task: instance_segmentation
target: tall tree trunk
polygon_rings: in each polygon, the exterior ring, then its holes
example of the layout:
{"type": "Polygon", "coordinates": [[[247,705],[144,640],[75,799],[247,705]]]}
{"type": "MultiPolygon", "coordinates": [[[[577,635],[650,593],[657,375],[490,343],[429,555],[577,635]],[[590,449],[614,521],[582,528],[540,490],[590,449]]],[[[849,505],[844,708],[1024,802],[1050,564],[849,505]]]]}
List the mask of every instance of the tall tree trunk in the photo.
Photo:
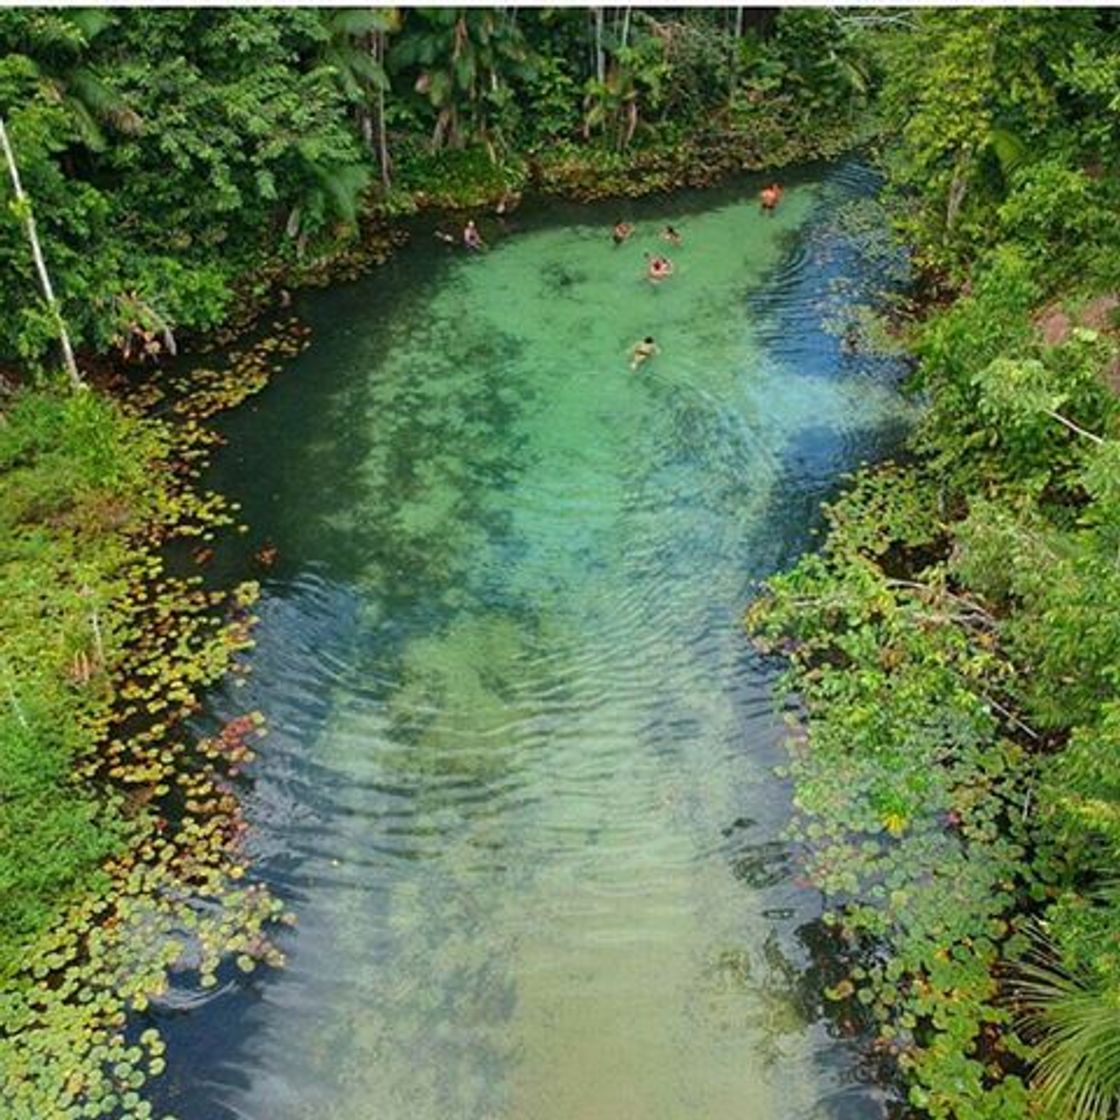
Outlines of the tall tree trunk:
{"type": "Polygon", "coordinates": [[[631,6],[625,6],[623,12],[622,29],[620,39],[621,48],[625,49],[627,45],[629,35],[631,11],[631,6]]]}
{"type": "Polygon", "coordinates": [[[30,244],[35,265],[45,299],[58,329],[66,369],[72,388],[77,391],[85,387],[77,366],[66,327],[51,282],[39,241],[30,201],[23,190],[17,166],[4,121],[0,115],[0,141],[11,178],[15,195],[22,212],[26,233],[30,244]]]}
{"type": "Polygon", "coordinates": [[[594,14],[596,78],[601,83],[605,81],[605,55],[603,46],[604,10],[601,6],[593,9],[594,14]]]}
{"type": "Polygon", "coordinates": [[[958,158],[948,193],[945,222],[945,234],[946,240],[954,227],[968,188],[968,180],[967,175],[971,159],[971,150],[967,147],[958,158]]]}
{"type": "MultiPolygon", "coordinates": [[[[385,111],[385,90],[379,82],[377,94],[376,126],[377,130],[378,158],[383,188],[387,194],[391,184],[391,170],[389,157],[385,111]]],[[[374,38],[374,51],[376,60],[384,76],[385,50],[385,32],[376,32],[374,38]]]]}
{"type": "Polygon", "coordinates": [[[588,73],[593,75],[596,71],[596,57],[593,32],[594,20],[594,11],[590,6],[586,10],[589,28],[587,38],[587,48],[589,52],[589,68],[588,73]]]}
{"type": "Polygon", "coordinates": [[[378,89],[377,123],[378,141],[378,157],[381,173],[382,183],[386,193],[391,188],[391,167],[388,147],[387,130],[385,115],[385,99],[384,90],[378,89]]]}
{"type": "Polygon", "coordinates": [[[732,49],[729,90],[729,104],[733,99],[738,82],[740,61],[740,49],[739,44],[742,38],[744,11],[743,6],[736,6],[734,18],[734,43],[732,49]]]}

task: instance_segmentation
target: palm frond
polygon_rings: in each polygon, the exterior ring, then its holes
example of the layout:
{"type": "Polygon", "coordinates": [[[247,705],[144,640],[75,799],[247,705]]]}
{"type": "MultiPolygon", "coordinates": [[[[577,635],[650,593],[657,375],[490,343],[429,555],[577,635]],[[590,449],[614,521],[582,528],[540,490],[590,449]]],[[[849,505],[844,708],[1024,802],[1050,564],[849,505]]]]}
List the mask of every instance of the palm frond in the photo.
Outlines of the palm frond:
{"type": "Polygon", "coordinates": [[[1011,130],[1001,127],[995,127],[990,130],[988,141],[990,149],[995,156],[1005,180],[1023,165],[1029,151],[1025,143],[1011,130]]]}
{"type": "Polygon", "coordinates": [[[123,111],[127,106],[122,97],[90,69],[83,67],[79,67],[69,71],[66,76],[66,85],[68,93],[82,102],[89,112],[102,119],[107,119],[114,114],[123,111]]]}
{"type": "Polygon", "coordinates": [[[106,145],[105,136],[98,122],[87,106],[77,97],[63,95],[62,102],[68,111],[78,138],[84,146],[95,152],[102,151],[106,145]]]}
{"type": "Polygon", "coordinates": [[[394,29],[396,21],[393,10],[384,8],[345,8],[328,10],[323,13],[323,20],[330,33],[334,36],[357,38],[379,32],[390,31],[394,29]]]}
{"type": "Polygon", "coordinates": [[[370,183],[371,175],[369,168],[362,164],[328,165],[312,163],[311,168],[313,174],[324,194],[329,200],[334,213],[348,223],[352,223],[356,220],[361,196],[370,183]]]}
{"type": "Polygon", "coordinates": [[[1020,1016],[1037,1052],[1034,1080],[1049,1114],[1064,1120],[1114,1120],[1120,1113],[1120,990],[1095,977],[1070,974],[1040,934],[1038,951],[1033,961],[1021,966],[1021,977],[1013,987],[1025,1006],[1020,1016]]]}
{"type": "Polygon", "coordinates": [[[67,10],[63,17],[80,31],[86,43],[90,42],[110,26],[115,17],[111,10],[104,8],[77,8],[67,10]]]}

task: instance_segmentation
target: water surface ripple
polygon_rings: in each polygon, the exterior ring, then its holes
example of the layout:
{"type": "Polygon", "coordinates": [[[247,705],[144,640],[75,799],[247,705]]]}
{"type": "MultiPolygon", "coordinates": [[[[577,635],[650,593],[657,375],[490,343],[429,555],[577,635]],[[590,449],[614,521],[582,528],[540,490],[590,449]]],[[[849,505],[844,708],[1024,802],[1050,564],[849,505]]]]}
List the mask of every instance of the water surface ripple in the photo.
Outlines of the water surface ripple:
{"type": "Polygon", "coordinates": [[[291,903],[300,925],[284,938],[289,968],[229,985],[205,1005],[167,1019],[173,1056],[163,1103],[185,1120],[806,1120],[879,1115],[874,1094],[851,1081],[852,1053],[822,1025],[814,932],[820,900],[795,884],[792,856],[781,839],[790,793],[772,771],[779,758],[772,672],[749,653],[739,622],[755,581],[797,555],[840,473],[888,448],[906,420],[889,364],[848,354],[820,326],[831,280],[857,264],[831,219],[845,199],[874,190],[872,178],[852,164],[796,176],[775,216],[759,214],[754,183],[628,207],[638,232],[619,249],[608,238],[616,208],[559,206],[518,215],[481,257],[449,251],[426,236],[371,279],[306,301],[315,344],[254,406],[233,418],[218,484],[243,502],[250,525],[277,545],[281,560],[267,583],[249,686],[217,697],[218,713],[260,706],[272,728],[246,786],[257,872],[291,903]],[[656,289],[643,279],[643,251],[663,248],[657,230],[668,220],[684,233],[674,278],[656,289]],[[652,333],[662,354],[635,375],[627,369],[628,346],[652,333]]]}

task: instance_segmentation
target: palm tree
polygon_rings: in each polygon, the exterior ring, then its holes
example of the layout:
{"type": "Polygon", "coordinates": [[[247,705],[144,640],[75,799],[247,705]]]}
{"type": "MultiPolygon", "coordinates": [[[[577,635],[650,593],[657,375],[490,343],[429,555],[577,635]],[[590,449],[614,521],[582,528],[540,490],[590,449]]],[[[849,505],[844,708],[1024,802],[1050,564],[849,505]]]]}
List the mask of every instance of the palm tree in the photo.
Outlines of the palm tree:
{"type": "MultiPolygon", "coordinates": [[[[584,106],[584,136],[589,137],[591,132],[598,129],[611,138],[612,146],[619,151],[629,146],[640,124],[643,108],[655,108],[661,103],[664,83],[671,71],[666,59],[666,44],[658,26],[646,15],[647,33],[636,38],[632,44],[620,40],[611,53],[603,79],[594,77],[586,83],[584,106]]],[[[621,34],[629,40],[630,22],[628,8],[621,22],[621,34]]]]}
{"type": "Polygon", "coordinates": [[[321,16],[328,36],[320,59],[333,70],[343,94],[353,106],[364,140],[371,151],[376,151],[384,190],[389,190],[391,169],[388,148],[384,98],[391,86],[385,66],[387,36],[400,28],[400,14],[397,8],[324,9],[321,16]]]}
{"type": "Polygon", "coordinates": [[[1021,967],[1022,977],[1014,986],[1025,1005],[1022,1015],[1027,1032],[1036,1047],[1035,1081],[1048,1115],[1063,1120],[1114,1120],[1120,1113],[1120,987],[1097,976],[1070,970],[1063,965],[1053,947],[1039,934],[1039,948],[1034,961],[1021,967]]]}
{"type": "Polygon", "coordinates": [[[415,90],[425,96],[437,114],[430,145],[436,151],[446,146],[463,147],[468,140],[479,139],[487,146],[492,158],[496,158],[495,141],[501,142],[500,133],[495,136],[488,105],[500,101],[511,76],[526,76],[531,65],[531,55],[514,20],[502,9],[437,8],[415,10],[417,25],[406,28],[391,56],[395,69],[417,66],[420,72],[415,84],[415,90]]]}
{"type": "Polygon", "coordinates": [[[54,98],[66,108],[78,139],[88,149],[99,152],[107,145],[103,126],[108,125],[122,132],[135,133],[142,128],[142,120],[85,60],[91,44],[110,27],[115,17],[106,9],[69,9],[18,14],[12,22],[13,35],[1,37],[16,46],[31,60],[39,80],[50,89],[54,98]]]}
{"type": "Polygon", "coordinates": [[[313,142],[301,141],[296,146],[296,152],[306,184],[299,201],[289,213],[285,233],[296,241],[297,253],[302,257],[308,238],[332,216],[340,219],[350,227],[357,222],[361,197],[370,183],[370,170],[364,163],[340,163],[323,161],[313,142]]]}

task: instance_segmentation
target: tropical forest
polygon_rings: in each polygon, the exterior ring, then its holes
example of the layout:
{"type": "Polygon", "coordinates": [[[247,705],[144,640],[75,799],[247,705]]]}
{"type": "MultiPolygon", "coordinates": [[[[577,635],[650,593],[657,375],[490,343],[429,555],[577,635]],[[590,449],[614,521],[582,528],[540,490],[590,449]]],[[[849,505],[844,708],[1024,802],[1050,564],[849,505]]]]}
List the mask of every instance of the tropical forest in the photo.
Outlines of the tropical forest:
{"type": "Polygon", "coordinates": [[[1120,10],[1110,7],[0,7],[0,1118],[24,1120],[1120,1120],[1120,10]]]}

